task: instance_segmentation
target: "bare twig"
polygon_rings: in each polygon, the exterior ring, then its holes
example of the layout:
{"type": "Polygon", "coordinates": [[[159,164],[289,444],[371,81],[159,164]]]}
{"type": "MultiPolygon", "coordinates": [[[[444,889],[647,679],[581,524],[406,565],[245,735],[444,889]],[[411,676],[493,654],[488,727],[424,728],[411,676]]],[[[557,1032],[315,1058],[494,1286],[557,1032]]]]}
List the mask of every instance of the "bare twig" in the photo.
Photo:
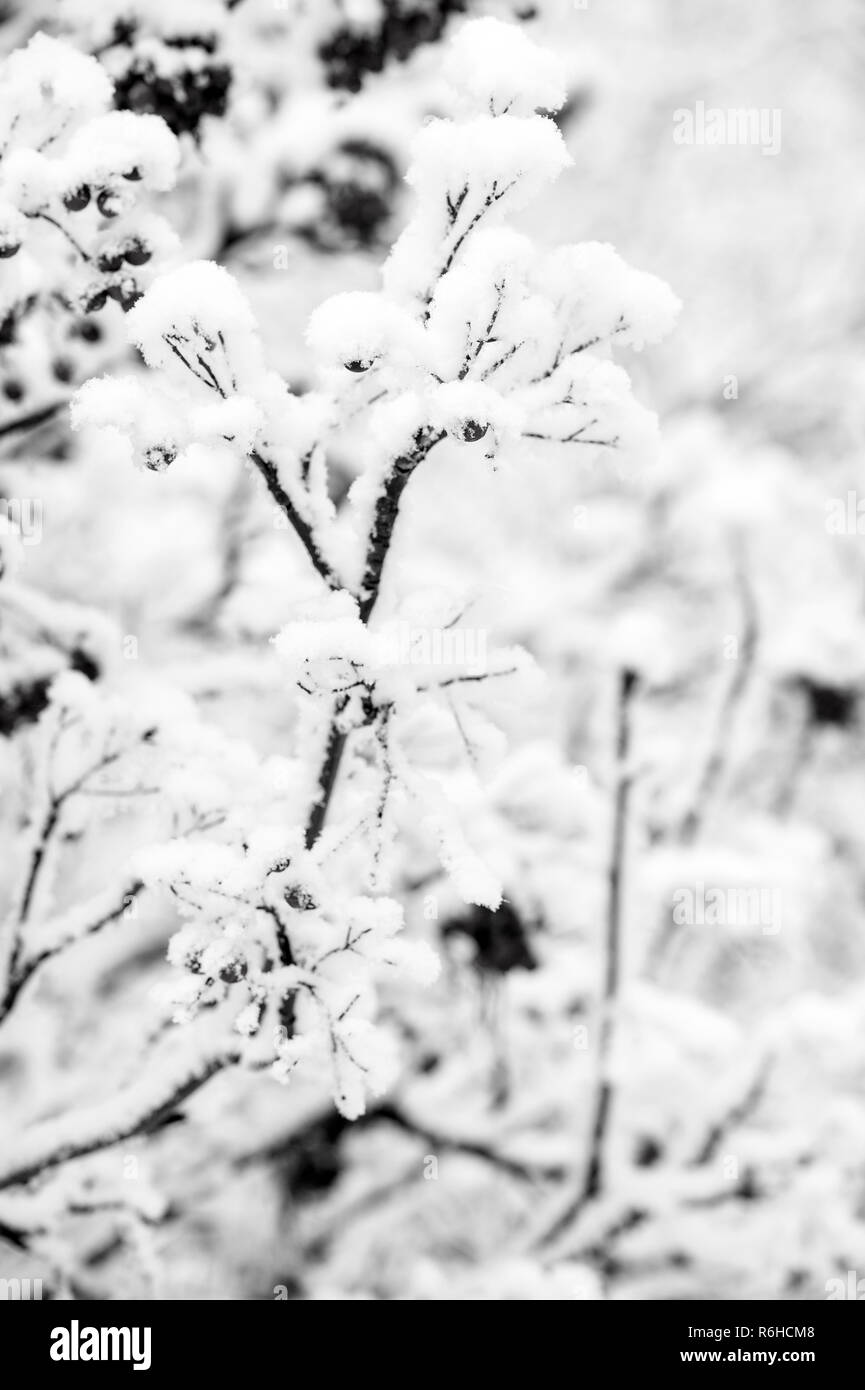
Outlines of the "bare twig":
{"type": "Polygon", "coordinates": [[[41,407],[27,414],[0,424],[0,438],[36,427],[54,418],[62,409],[68,405],[68,401],[64,399],[41,407]]]}
{"type": "Polygon", "coordinates": [[[263,478],[273,500],[286,517],[297,535],[314,568],[329,587],[337,589],[341,587],[339,580],[324,557],[312,528],[301,515],[292,499],[280,482],[276,466],[272,461],[265,458],[257,451],[253,451],[251,455],[252,460],[263,478]]]}
{"type": "MultiPolygon", "coordinates": [[[[374,508],[372,524],[367,542],[359,609],[362,622],[368,626],[379,596],[385,561],[388,555],[403,493],[413,473],[434,446],[445,436],[441,433],[419,431],[415,438],[413,451],[395,458],[386,476],[374,508]]],[[[346,707],[346,697],[341,697],[336,702],[327,734],[324,753],[317,780],[317,791],[307,822],[305,839],[308,850],[316,843],[322,831],[348,739],[342,720],[346,707]]]]}
{"type": "Polygon", "coordinates": [[[604,975],[601,1000],[601,1017],[598,1050],[597,1084],[592,1103],[588,1155],[582,1184],[577,1195],[542,1236],[541,1244],[549,1244],[580,1216],[583,1209],[602,1194],[605,1184],[605,1158],[614,1098],[611,1064],[615,1036],[617,1003],[620,984],[622,951],[622,911],[626,845],[632,775],[629,769],[631,734],[631,705],[638,686],[638,678],[632,670],[625,669],[620,673],[617,706],[616,749],[616,775],[610,853],[607,874],[607,897],[604,975]]]}
{"type": "Polygon", "coordinates": [[[5,1152],[0,1162],[0,1190],[27,1182],[72,1159],[100,1151],[150,1130],[214,1076],[239,1061],[238,1049],[224,1046],[220,1049],[202,1049],[199,1055],[178,1063],[167,1076],[145,1076],[120,1095],[82,1110],[40,1122],[24,1132],[18,1145],[5,1152]]]}
{"type": "Polygon", "coordinates": [[[103,897],[95,907],[92,919],[69,935],[60,934],[35,951],[33,955],[20,959],[20,952],[9,975],[5,991],[0,1000],[0,1026],[12,1010],[22,989],[39,969],[47,962],[75,943],[97,933],[105,926],[118,920],[144,889],[144,883],[134,879],[125,885],[116,900],[106,904],[103,897]]]}
{"type": "Polygon", "coordinates": [[[720,1146],[731,1131],[739,1127],[753,1112],[763,1098],[772,1065],[772,1057],[766,1057],[761,1063],[744,1093],[721,1115],[712,1122],[691,1160],[691,1165],[695,1167],[705,1166],[711,1163],[718,1153],[720,1146]]]}

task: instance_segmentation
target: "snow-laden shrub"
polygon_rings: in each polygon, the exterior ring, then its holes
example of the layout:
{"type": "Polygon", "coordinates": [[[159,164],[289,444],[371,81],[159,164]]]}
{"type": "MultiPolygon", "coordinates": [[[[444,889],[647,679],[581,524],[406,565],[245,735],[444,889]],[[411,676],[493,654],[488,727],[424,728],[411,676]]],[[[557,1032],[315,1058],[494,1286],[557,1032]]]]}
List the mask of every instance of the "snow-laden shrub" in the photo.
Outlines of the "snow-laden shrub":
{"type": "Polygon", "coordinates": [[[404,818],[417,820],[466,902],[497,908],[502,888],[478,854],[417,745],[417,721],[437,720],[440,739],[457,735],[465,695],[482,704],[483,689],[517,677],[527,665],[520,652],[492,653],[483,672],[433,672],[393,659],[378,623],[384,567],[404,491],[417,468],[435,469],[437,449],[464,449],[466,467],[542,467],[547,444],[648,455],[655,419],[633,399],[627,374],[610,359],[616,343],[642,346],[669,331],[678,304],[663,283],[627,268],[609,247],[588,245],[544,253],[506,224],[570,162],[555,122],[534,108],[556,109],[565,94],[559,65],[517,31],[484,19],[464,26],[449,56],[446,75],[455,93],[455,118],[434,121],[419,134],[409,175],[417,210],[384,267],[381,292],[336,296],[314,313],[307,337],[320,369],[317,391],[298,399],[266,365],[253,316],[235,280],[215,263],[193,263],[157,280],[127,317],[128,332],[152,371],[145,376],[93,380],[78,394],[73,422],[114,427],[145,468],[184,467],[184,457],[202,448],[245,457],[259,474],[320,578],[321,592],[277,637],[276,647],[305,704],[298,756],[305,767],[307,804],[293,827],[277,821],[211,853],[174,845],[149,853],[141,874],[169,885],[191,920],[170,951],[182,974],[177,997],[184,1018],[228,993],[235,1000],[238,1055],[285,1078],[300,1064],[331,1069],[335,1101],[348,1115],[362,1111],[364,1092],[385,1086],[391,1062],[375,1038],[367,966],[372,960],[431,971],[400,943],[401,909],[387,897],[393,843],[404,818]],[[361,464],[346,522],[335,516],[327,491],[327,451],[335,440],[348,441],[361,464]]]}

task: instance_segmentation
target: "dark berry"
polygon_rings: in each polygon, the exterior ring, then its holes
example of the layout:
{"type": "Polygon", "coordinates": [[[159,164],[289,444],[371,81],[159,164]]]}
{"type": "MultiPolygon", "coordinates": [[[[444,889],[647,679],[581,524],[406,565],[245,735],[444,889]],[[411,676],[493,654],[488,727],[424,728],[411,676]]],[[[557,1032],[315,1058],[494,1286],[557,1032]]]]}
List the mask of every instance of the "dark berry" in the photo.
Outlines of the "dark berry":
{"type": "Polygon", "coordinates": [[[234,960],[226,963],[219,971],[219,978],[224,982],[230,984],[237,983],[246,976],[248,967],[244,961],[240,960],[234,960]]]}
{"type": "Polygon", "coordinates": [[[97,196],[97,206],[101,214],[107,218],[114,218],[118,216],[121,210],[120,201],[116,193],[110,189],[102,189],[97,196]]]}
{"type": "Polygon", "coordinates": [[[481,972],[503,975],[515,969],[536,970],[538,963],[531,939],[531,924],[523,919],[511,905],[504,901],[499,908],[494,910],[483,907],[471,907],[450,918],[440,929],[445,940],[454,935],[467,937],[473,944],[475,952],[474,964],[481,972]]]}
{"type": "Polygon", "coordinates": [[[130,46],[134,40],[138,27],[136,21],[125,19],[115,21],[110,44],[120,46],[130,46]]]}
{"type": "Polygon", "coordinates": [[[310,176],[310,181],[323,189],[326,213],[308,233],[325,249],[338,249],[343,246],[372,246],[376,244],[390,215],[399,184],[397,167],[387,152],[368,140],[356,138],[344,141],[332,151],[310,176]]]}
{"type": "Polygon", "coordinates": [[[488,425],[472,420],[466,420],[459,428],[458,432],[461,439],[466,442],[476,442],[486,434],[489,427],[488,425]]]}
{"type": "Polygon", "coordinates": [[[86,208],[90,202],[91,198],[91,192],[89,186],[84,185],[69,192],[64,196],[63,201],[65,208],[71,212],[77,212],[86,208]]]}
{"type": "Polygon", "coordinates": [[[84,307],[86,313],[96,312],[100,311],[105,305],[107,301],[107,292],[103,290],[98,290],[90,295],[85,302],[84,307]]]}
{"type": "Polygon", "coordinates": [[[130,170],[123,174],[123,178],[131,182],[141,181],[142,177],[141,171],[136,167],[134,167],[130,170]]]}
{"type": "Polygon", "coordinates": [[[10,258],[17,254],[21,246],[20,242],[0,240],[0,258],[10,258]]]}
{"type": "Polygon", "coordinates": [[[2,388],[4,396],[10,401],[14,402],[18,402],[22,400],[25,394],[23,385],[16,380],[9,380],[4,382],[2,388]]]}
{"type": "Polygon", "coordinates": [[[84,342],[93,343],[100,341],[102,337],[102,331],[98,324],[91,321],[85,321],[79,326],[78,335],[84,342]]]}
{"type": "Polygon", "coordinates": [[[100,255],[97,261],[97,265],[99,270],[105,273],[115,273],[120,270],[123,264],[123,256],[119,253],[115,254],[106,254],[100,255]]]}
{"type": "Polygon", "coordinates": [[[176,459],[176,451],[168,446],[160,445],[155,445],[145,451],[143,459],[145,467],[153,471],[163,471],[176,459]]]}
{"type": "Polygon", "coordinates": [[[135,240],[124,250],[124,258],[130,265],[139,266],[148,262],[151,258],[152,252],[144,243],[139,240],[135,240]]]}
{"type": "Polygon", "coordinates": [[[123,282],[122,291],[122,296],[119,302],[123,311],[128,312],[142,298],[142,292],[135,283],[127,280],[123,282]]]}
{"type": "Polygon", "coordinates": [[[856,718],[858,698],[858,692],[855,686],[837,682],[833,684],[817,681],[810,677],[802,676],[796,682],[806,699],[810,723],[825,727],[850,728],[856,718]]]}
{"type": "Polygon", "coordinates": [[[57,381],[66,384],[72,380],[74,373],[74,368],[72,363],[67,359],[56,359],[52,365],[52,369],[53,375],[57,381]]]}
{"type": "Polygon", "coordinates": [[[347,361],[344,365],[348,371],[356,374],[365,372],[371,368],[373,364],[373,359],[354,359],[347,361]]]}
{"type": "Polygon", "coordinates": [[[141,294],[133,277],[128,276],[106,288],[108,296],[118,302],[125,311],[141,298],[141,294]]]}
{"type": "Polygon", "coordinates": [[[310,911],[315,909],[318,905],[314,897],[304,888],[299,885],[294,885],[285,889],[284,896],[286,903],[293,909],[297,911],[310,911]]]}

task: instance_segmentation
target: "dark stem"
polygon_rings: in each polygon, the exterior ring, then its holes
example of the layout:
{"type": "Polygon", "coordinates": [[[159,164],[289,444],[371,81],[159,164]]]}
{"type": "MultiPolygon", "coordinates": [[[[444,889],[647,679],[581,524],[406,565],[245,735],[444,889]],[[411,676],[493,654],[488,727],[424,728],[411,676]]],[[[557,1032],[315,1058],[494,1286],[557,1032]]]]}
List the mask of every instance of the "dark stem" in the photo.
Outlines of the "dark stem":
{"type": "MultiPolygon", "coordinates": [[[[380,593],[384,567],[390,547],[403,493],[413,473],[443,434],[420,431],[415,436],[413,450],[393,461],[375,505],[372,524],[367,544],[360,595],[359,614],[364,624],[368,625],[380,593]]],[[[344,699],[337,702],[330,723],[322,762],[317,781],[317,792],[306,827],[306,846],[309,850],[315,845],[323,829],[349,735],[341,726],[346,704],[344,699]]]]}
{"type": "Polygon", "coordinates": [[[322,831],[348,738],[348,734],[339,728],[338,717],[344,707],[344,701],[340,701],[329,726],[324,754],[318,777],[318,794],[310,812],[305,833],[305,842],[307,850],[311,849],[316,843],[322,831]]]}
{"type": "Polygon", "coordinates": [[[0,1171],[0,1190],[26,1182],[70,1160],[103,1150],[154,1128],[181,1103],[195,1093],[216,1074],[239,1060],[237,1051],[225,1051],[201,1059],[198,1065],[185,1070],[169,1090],[158,1097],[143,1094],[140,1105],[135,1105],[135,1090],[145,1090],[149,1083],[145,1080],[127,1091],[119,1111],[121,1118],[113,1124],[106,1116],[104,1104],[97,1104],[89,1110],[73,1114],[69,1120],[70,1134],[63,1138],[60,1120],[52,1118],[33,1127],[27,1135],[28,1156],[0,1171]],[[40,1129],[46,1134],[44,1150],[39,1148],[40,1129]]]}
{"type": "Polygon", "coordinates": [[[610,850],[607,874],[607,901],[605,931],[605,955],[598,1054],[598,1080],[592,1106],[588,1156],[582,1185],[577,1196],[542,1237],[542,1244],[550,1243],[576,1220],[586,1206],[601,1195],[605,1184],[605,1157],[614,1099],[614,1087],[609,1073],[615,1035],[616,1021],[615,1013],[620,986],[622,955],[623,898],[626,847],[632,777],[628,767],[631,739],[631,708],[639,679],[633,670],[624,669],[619,678],[615,743],[616,755],[616,776],[610,850]]]}
{"type": "Polygon", "coordinates": [[[20,964],[20,948],[16,953],[16,957],[10,970],[6,989],[0,1001],[0,1026],[12,1010],[22,989],[42,965],[57,955],[67,947],[97,932],[120,917],[130,904],[143,890],[145,884],[135,880],[126,890],[117,904],[96,917],[79,936],[75,936],[72,940],[60,940],[44,948],[20,964]]]}
{"type": "Polygon", "coordinates": [[[53,418],[69,403],[64,400],[37,409],[28,414],[4,423],[0,425],[0,438],[32,428],[35,428],[53,418]]]}
{"type": "Polygon", "coordinates": [[[368,539],[361,590],[360,616],[364,624],[368,624],[379,595],[384,565],[390,546],[403,493],[413,473],[439,436],[432,439],[420,433],[415,438],[415,447],[411,453],[396,458],[392,464],[376,503],[371,531],[368,539]]]}
{"type": "Polygon", "coordinates": [[[315,536],[311,527],[300,514],[292,500],[280,483],[275,464],[254,450],[250,456],[261,474],[273,500],[289,521],[301,542],[305,551],[317,572],[330,588],[340,588],[339,582],[320,550],[315,536]]]}
{"type": "Polygon", "coordinates": [[[52,798],[41,830],[39,840],[32,857],[29,872],[22,895],[20,910],[18,916],[18,925],[25,923],[29,916],[39,876],[49,841],[56,828],[62,806],[62,800],[52,798]]]}
{"type": "Polygon", "coordinates": [[[630,707],[637,685],[637,675],[626,669],[620,675],[616,737],[616,785],[614,801],[611,850],[608,868],[608,888],[605,943],[605,972],[602,997],[602,1013],[599,1046],[599,1081],[592,1126],[589,1156],[581,1203],[586,1203],[599,1195],[603,1187],[605,1144],[611,1116],[613,1093],[609,1070],[615,1030],[615,1008],[620,986],[622,948],[622,908],[625,856],[631,780],[627,764],[630,750],[630,707]]]}
{"type": "Polygon", "coordinates": [[[744,1094],[731,1105],[726,1112],[717,1118],[709,1128],[691,1160],[691,1166],[697,1167],[709,1165],[716,1157],[722,1144],[730,1132],[740,1126],[754,1111],[764,1095],[772,1066],[772,1058],[766,1058],[758,1068],[744,1094]]]}

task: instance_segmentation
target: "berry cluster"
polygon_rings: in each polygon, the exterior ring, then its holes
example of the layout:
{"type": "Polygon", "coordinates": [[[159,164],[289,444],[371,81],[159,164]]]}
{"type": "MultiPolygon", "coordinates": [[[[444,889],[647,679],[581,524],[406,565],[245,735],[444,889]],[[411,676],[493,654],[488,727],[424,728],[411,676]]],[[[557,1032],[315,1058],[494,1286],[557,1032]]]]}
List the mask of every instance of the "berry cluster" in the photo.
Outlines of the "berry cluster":
{"type": "Polygon", "coordinates": [[[299,179],[285,178],[284,191],[300,185],[317,189],[321,198],[316,215],[293,229],[321,250],[327,251],[374,247],[379,241],[392,211],[393,203],[400,181],[395,163],[387,152],[363,139],[346,140],[327,154],[319,166],[299,179]]]}
{"type": "Polygon", "coordinates": [[[0,323],[0,349],[14,349],[2,354],[3,371],[0,377],[0,398],[14,406],[28,406],[32,396],[41,397],[43,382],[49,378],[62,387],[83,380],[93,369],[93,362],[87,350],[98,348],[105,336],[99,324],[88,318],[74,320],[60,319],[63,326],[62,336],[55,336],[44,361],[35,361],[23,346],[16,354],[17,331],[20,321],[37,303],[34,299],[20,305],[0,323]]]}
{"type": "Polygon", "coordinates": [[[383,0],[381,18],[377,28],[359,28],[346,23],[336,30],[319,48],[319,56],[325,68],[326,80],[331,87],[359,92],[368,74],[381,71],[391,61],[404,62],[419,46],[438,41],[450,17],[465,12],[467,0],[383,0]]]}
{"type": "Polygon", "coordinates": [[[128,50],[114,79],[116,109],[160,116],[176,135],[187,134],[198,140],[203,119],[208,116],[220,118],[225,114],[232,77],[231,67],[214,58],[217,46],[216,36],[208,34],[167,37],[160,40],[170,57],[160,70],[150,53],[154,40],[148,35],[148,53],[135,51],[139,30],[133,22],[116,25],[110,46],[112,50],[128,50]]]}

